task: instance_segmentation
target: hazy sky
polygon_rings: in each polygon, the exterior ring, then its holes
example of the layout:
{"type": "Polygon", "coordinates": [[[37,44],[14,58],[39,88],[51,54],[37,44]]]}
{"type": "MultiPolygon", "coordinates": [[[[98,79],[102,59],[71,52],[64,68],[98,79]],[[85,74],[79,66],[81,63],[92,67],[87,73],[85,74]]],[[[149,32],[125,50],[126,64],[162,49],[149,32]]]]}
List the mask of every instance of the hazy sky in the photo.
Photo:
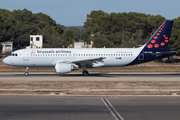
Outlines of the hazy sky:
{"type": "Polygon", "coordinates": [[[12,11],[15,9],[19,9],[22,10],[25,8],[35,13],[41,12],[46,14],[50,16],[52,18],[58,23],[65,26],[76,26],[83,25],[86,20],[86,17],[88,13],[89,15],[91,11],[96,10],[103,10],[103,11],[108,13],[115,12],[115,13],[122,12],[135,12],[148,14],[155,15],[159,14],[166,18],[167,19],[171,19],[176,18],[180,16],[180,0],[0,0],[0,8],[2,9],[6,9],[12,11]]]}

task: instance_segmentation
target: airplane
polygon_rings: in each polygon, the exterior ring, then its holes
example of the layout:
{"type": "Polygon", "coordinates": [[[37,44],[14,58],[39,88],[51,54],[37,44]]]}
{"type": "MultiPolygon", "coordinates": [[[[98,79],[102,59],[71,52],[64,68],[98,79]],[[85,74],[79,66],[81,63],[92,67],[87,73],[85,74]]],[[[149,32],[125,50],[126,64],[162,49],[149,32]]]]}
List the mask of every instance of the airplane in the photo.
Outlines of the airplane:
{"type": "Polygon", "coordinates": [[[26,70],[25,75],[29,75],[28,71],[29,67],[48,67],[52,66],[56,68],[55,69],[56,73],[61,74],[68,73],[74,70],[77,70],[81,68],[83,70],[82,75],[86,76],[90,75],[86,68],[107,67],[116,67],[132,65],[143,63],[155,60],[161,58],[163,58],[174,55],[178,52],[172,50],[168,50],[168,45],[173,24],[173,21],[165,21],[157,30],[147,42],[142,46],[138,48],[83,48],[79,49],[71,48],[49,48],[27,49],[22,49],[14,51],[11,55],[3,59],[4,63],[11,66],[15,66],[26,67],[26,70]]]}

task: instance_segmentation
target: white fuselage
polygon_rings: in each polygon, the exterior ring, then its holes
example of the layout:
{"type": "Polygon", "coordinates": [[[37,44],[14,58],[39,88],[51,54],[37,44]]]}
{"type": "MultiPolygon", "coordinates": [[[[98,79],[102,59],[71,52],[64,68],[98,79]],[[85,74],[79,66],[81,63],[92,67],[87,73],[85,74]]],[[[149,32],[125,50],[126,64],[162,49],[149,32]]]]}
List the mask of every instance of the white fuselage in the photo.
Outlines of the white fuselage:
{"type": "MultiPolygon", "coordinates": [[[[13,52],[13,57],[12,55],[5,58],[3,61],[6,64],[16,66],[22,66],[26,67],[37,66],[56,66],[54,65],[58,62],[66,62],[83,61],[89,59],[94,59],[102,57],[105,58],[101,61],[103,61],[103,65],[100,67],[105,66],[122,66],[126,65],[130,63],[138,56],[141,51],[143,47],[139,47],[141,48],[90,48],[75,49],[73,48],[51,48],[31,49],[24,49],[18,50],[13,52]]],[[[99,67],[101,66],[96,66],[99,67]]]]}

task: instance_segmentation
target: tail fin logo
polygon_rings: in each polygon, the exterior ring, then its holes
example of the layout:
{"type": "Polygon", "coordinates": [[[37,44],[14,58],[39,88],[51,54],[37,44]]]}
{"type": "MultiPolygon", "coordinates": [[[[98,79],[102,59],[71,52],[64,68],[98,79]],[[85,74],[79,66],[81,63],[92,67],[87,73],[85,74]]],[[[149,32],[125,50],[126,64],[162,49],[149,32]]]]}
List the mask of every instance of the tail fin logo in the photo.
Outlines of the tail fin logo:
{"type": "Polygon", "coordinates": [[[146,47],[143,49],[149,50],[154,49],[154,50],[158,48],[163,49],[167,49],[167,47],[168,45],[171,32],[173,23],[173,21],[165,21],[158,29],[155,33],[146,44],[146,47]]]}

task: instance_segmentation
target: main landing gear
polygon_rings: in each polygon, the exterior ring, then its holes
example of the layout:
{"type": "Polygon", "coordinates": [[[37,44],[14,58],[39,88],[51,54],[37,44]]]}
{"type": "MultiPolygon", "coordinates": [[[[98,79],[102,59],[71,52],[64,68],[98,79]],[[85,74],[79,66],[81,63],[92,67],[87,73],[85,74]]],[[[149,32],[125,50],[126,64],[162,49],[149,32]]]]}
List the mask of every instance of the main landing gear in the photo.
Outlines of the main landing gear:
{"type": "Polygon", "coordinates": [[[28,76],[29,75],[28,71],[29,67],[26,67],[26,70],[25,75],[28,76]]]}
{"type": "Polygon", "coordinates": [[[86,66],[84,66],[80,68],[83,69],[82,75],[83,74],[84,76],[88,76],[89,74],[90,73],[86,70],[86,66]]]}
{"type": "Polygon", "coordinates": [[[87,70],[83,70],[82,74],[85,76],[88,76],[89,74],[87,70]]]}

